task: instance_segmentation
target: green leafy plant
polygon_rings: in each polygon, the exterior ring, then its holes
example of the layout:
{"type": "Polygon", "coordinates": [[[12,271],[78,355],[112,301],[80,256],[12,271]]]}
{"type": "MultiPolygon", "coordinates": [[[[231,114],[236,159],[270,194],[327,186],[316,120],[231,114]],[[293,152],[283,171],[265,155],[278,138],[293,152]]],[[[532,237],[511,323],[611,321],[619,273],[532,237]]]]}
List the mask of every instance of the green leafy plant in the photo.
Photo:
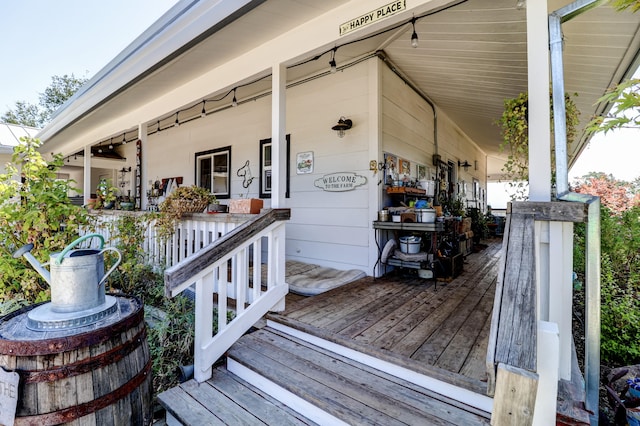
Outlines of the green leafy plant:
{"type": "MultiPolygon", "coordinates": [[[[501,127],[502,139],[500,150],[508,153],[508,157],[502,169],[513,190],[515,199],[526,199],[526,184],[529,178],[528,162],[529,152],[528,129],[528,93],[521,93],[516,98],[504,100],[504,112],[497,123],[501,127]]],[[[569,94],[565,94],[567,134],[567,143],[571,143],[577,135],[577,127],[579,123],[579,111],[569,94]]],[[[553,108],[551,114],[551,123],[553,131],[553,108]]],[[[552,158],[552,168],[556,165],[552,158]]]]}
{"type": "Polygon", "coordinates": [[[106,208],[110,208],[117,199],[118,190],[112,183],[110,179],[101,179],[97,186],[96,191],[97,201],[95,206],[98,208],[102,207],[106,208]]]}
{"type": "Polygon", "coordinates": [[[31,253],[42,263],[48,262],[50,253],[60,251],[70,242],[78,238],[80,227],[89,224],[90,218],[84,209],[72,204],[67,194],[72,191],[79,192],[73,185],[74,181],[57,179],[57,172],[63,164],[62,155],[53,155],[52,160],[45,160],[37,150],[42,145],[38,139],[21,138],[20,143],[14,149],[11,162],[7,163],[6,173],[0,175],[0,247],[2,253],[0,257],[0,302],[16,298],[32,302],[48,300],[49,296],[49,287],[35,270],[23,258],[15,259],[12,255],[14,251],[28,243],[34,243],[31,253]]]}
{"type": "Polygon", "coordinates": [[[588,125],[587,130],[594,132],[602,132],[606,133],[612,130],[624,128],[636,128],[640,127],[640,94],[638,93],[640,89],[640,79],[631,79],[611,89],[603,96],[598,101],[598,103],[611,103],[613,106],[609,114],[593,118],[588,125]]]}
{"type": "Polygon", "coordinates": [[[176,226],[185,212],[202,212],[210,204],[217,200],[215,195],[209,192],[207,189],[195,186],[183,186],[175,189],[160,205],[160,214],[156,222],[156,228],[160,237],[166,239],[171,237],[175,231],[176,226]]]}
{"type": "MultiPolygon", "coordinates": [[[[640,206],[636,206],[617,214],[603,205],[601,211],[601,352],[603,365],[627,365],[636,364],[640,356],[640,297],[640,241],[640,206]]],[[[583,274],[585,263],[585,224],[576,224],[574,236],[574,267],[580,281],[584,280],[583,274]]],[[[578,296],[584,300],[584,289],[578,286],[578,296]]]]}

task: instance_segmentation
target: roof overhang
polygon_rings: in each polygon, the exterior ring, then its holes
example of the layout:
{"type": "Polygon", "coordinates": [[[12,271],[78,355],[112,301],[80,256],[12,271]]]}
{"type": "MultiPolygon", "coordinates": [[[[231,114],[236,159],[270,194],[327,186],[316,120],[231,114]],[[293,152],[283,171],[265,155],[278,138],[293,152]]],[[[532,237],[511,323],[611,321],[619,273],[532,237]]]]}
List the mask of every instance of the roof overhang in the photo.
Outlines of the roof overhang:
{"type": "MultiPolygon", "coordinates": [[[[496,122],[502,113],[503,101],[527,90],[526,11],[516,8],[516,0],[416,0],[403,11],[342,36],[339,32],[340,24],[390,2],[365,0],[340,1],[288,0],[254,1],[244,0],[194,1],[182,0],[102,70],[56,114],[53,120],[38,136],[47,143],[47,151],[72,152],[135,128],[142,123],[153,123],[208,98],[219,97],[243,84],[241,96],[269,92],[271,67],[281,63],[287,65],[288,83],[328,70],[329,54],[335,46],[336,63],[343,64],[382,50],[422,94],[432,100],[438,109],[453,119],[487,154],[488,174],[498,174],[504,155],[498,148],[501,138],[496,122]],[[412,20],[415,16],[419,45],[411,48],[412,20]]],[[[640,46],[640,15],[616,11],[608,6],[600,6],[564,24],[566,90],[578,94],[575,100],[581,112],[582,125],[608,106],[595,104],[606,89],[627,77],[637,63],[640,46]]],[[[569,147],[570,165],[588,140],[585,135],[569,147]]],[[[551,12],[571,2],[565,0],[549,0],[548,8],[551,12]]]]}

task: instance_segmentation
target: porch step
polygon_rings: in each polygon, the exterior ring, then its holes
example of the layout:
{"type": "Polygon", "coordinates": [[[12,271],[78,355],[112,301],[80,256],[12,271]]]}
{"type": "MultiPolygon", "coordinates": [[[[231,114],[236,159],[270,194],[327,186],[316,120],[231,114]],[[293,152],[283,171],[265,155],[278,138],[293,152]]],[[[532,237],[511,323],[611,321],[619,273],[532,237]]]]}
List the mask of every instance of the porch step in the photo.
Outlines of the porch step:
{"type": "Polygon", "coordinates": [[[228,370],[268,394],[273,396],[312,421],[321,424],[374,424],[397,425],[403,424],[466,425],[489,424],[490,414],[428,390],[407,381],[388,374],[269,327],[265,327],[242,337],[228,352],[227,366],[228,370]]]}
{"type": "Polygon", "coordinates": [[[199,426],[206,425],[251,425],[260,424],[289,426],[302,425],[313,425],[314,423],[245,381],[227,371],[225,367],[219,367],[213,370],[212,378],[208,381],[200,384],[194,380],[190,380],[160,394],[157,399],[166,410],[166,422],[168,426],[179,425],[199,426]]]}

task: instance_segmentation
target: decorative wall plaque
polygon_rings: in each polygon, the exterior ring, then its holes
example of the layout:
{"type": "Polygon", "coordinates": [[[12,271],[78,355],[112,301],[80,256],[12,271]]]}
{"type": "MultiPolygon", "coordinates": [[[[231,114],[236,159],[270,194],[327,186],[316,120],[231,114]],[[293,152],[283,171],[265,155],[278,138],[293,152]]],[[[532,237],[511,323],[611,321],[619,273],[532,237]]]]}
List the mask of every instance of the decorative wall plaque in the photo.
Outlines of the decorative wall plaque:
{"type": "Polygon", "coordinates": [[[329,174],[315,180],[314,183],[315,186],[329,192],[340,192],[352,190],[359,186],[364,185],[367,181],[367,177],[359,175],[353,172],[338,172],[336,173],[329,174]]]}

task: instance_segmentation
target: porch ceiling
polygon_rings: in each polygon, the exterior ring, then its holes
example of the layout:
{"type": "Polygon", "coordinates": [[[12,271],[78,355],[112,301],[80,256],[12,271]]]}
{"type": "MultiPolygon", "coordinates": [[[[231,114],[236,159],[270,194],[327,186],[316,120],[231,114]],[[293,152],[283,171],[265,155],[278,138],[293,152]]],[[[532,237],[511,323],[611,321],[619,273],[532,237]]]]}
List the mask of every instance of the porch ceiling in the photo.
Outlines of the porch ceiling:
{"type": "MultiPolygon", "coordinates": [[[[372,26],[370,32],[335,39],[337,66],[381,50],[409,80],[427,96],[489,155],[488,172],[491,177],[501,170],[503,154],[499,153],[500,133],[495,123],[502,113],[504,99],[514,97],[527,90],[526,11],[517,9],[515,0],[467,0],[433,2],[443,5],[443,10],[422,17],[417,9],[402,17],[404,23],[390,20],[388,29],[372,26]],[[420,45],[414,49],[409,42],[413,29],[409,20],[416,16],[416,30],[420,45]]],[[[56,140],[71,140],[87,133],[100,122],[111,121],[164,97],[210,70],[222,65],[299,26],[311,24],[314,18],[343,6],[342,0],[271,0],[262,3],[206,39],[183,51],[161,67],[155,69],[76,119],[73,127],[66,127],[49,138],[56,147],[56,140]]],[[[600,6],[563,25],[565,44],[565,75],[567,92],[579,94],[576,99],[583,125],[595,113],[604,107],[594,105],[606,89],[626,76],[635,62],[640,44],[640,13],[617,12],[608,6],[600,6]]],[[[289,59],[287,77],[290,83],[327,70],[333,44],[289,59]],[[290,66],[302,63],[322,54],[319,58],[294,67],[290,66]]],[[[193,95],[193,116],[200,113],[202,98],[220,98],[235,86],[242,86],[249,81],[238,81],[235,85],[193,95]]],[[[264,69],[265,79],[238,89],[238,100],[270,90],[269,69],[264,69]]],[[[584,138],[569,147],[570,164],[586,142],[584,138]]],[[[150,123],[190,105],[174,105],[161,115],[147,118],[150,123]]],[[[568,5],[569,0],[549,0],[549,11],[568,5]]],[[[123,120],[119,132],[137,124],[123,120]]],[[[207,110],[216,109],[216,102],[207,102],[207,110]]],[[[226,97],[217,104],[228,105],[231,97],[226,97]]],[[[353,17],[346,13],[345,20],[353,17]]]]}

